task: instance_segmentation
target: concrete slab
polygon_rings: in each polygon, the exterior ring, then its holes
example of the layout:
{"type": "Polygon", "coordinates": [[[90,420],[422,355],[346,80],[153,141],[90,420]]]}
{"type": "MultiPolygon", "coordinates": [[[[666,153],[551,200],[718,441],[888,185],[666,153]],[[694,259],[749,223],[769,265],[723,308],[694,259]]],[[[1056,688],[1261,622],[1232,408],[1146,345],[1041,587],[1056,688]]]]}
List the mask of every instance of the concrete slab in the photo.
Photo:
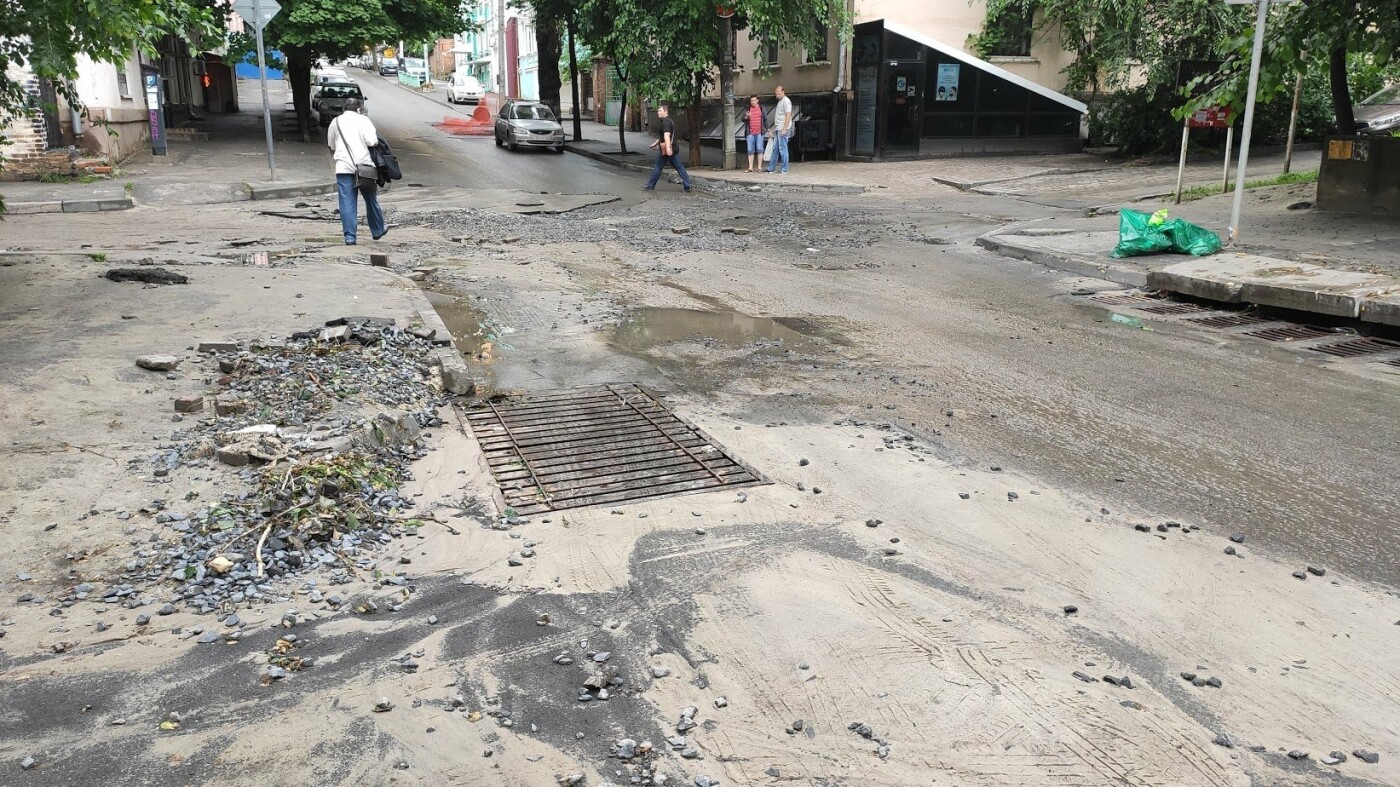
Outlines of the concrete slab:
{"type": "Polygon", "coordinates": [[[59,201],[45,201],[43,202],[32,202],[6,203],[4,212],[8,215],[25,215],[47,213],[59,213],[63,211],[63,203],[59,201]]]}
{"type": "Polygon", "coordinates": [[[1361,300],[1373,292],[1400,285],[1400,281],[1378,274],[1340,270],[1247,254],[1221,254],[1168,265],[1148,275],[1148,286],[1177,293],[1227,302],[1242,302],[1350,318],[1359,317],[1361,300]]]}
{"type": "Polygon", "coordinates": [[[1400,286],[1373,291],[1360,297],[1359,302],[1359,317],[1362,321],[1392,326],[1400,326],[1400,286]]]}

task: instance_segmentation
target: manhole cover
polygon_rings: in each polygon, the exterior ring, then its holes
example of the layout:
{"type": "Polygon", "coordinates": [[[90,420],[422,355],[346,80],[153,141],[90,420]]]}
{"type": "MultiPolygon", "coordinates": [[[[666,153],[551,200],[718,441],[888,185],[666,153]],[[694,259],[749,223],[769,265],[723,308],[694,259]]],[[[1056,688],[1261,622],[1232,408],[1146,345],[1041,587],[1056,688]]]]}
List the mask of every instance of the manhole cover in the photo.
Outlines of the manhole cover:
{"type": "Polygon", "coordinates": [[[1171,303],[1171,304],[1147,306],[1141,307],[1141,311],[1159,315],[1177,315],[1209,313],[1215,310],[1192,303],[1171,303]]]}
{"type": "Polygon", "coordinates": [[[1265,329],[1247,332],[1245,335],[1275,342],[1282,342],[1311,339],[1331,335],[1331,331],[1313,326],[1299,325],[1290,325],[1282,327],[1265,329]]]}
{"type": "Polygon", "coordinates": [[[1381,353],[1400,351],[1400,342],[1376,338],[1360,338],[1354,340],[1307,348],[1313,351],[1341,358],[1349,358],[1381,353]]]}
{"type": "Polygon", "coordinates": [[[677,417],[652,394],[633,384],[613,384],[586,388],[541,392],[510,399],[468,412],[467,418],[501,490],[505,505],[525,514],[767,483],[766,477],[736,460],[701,430],[677,417]]]}
{"type": "Polygon", "coordinates": [[[1149,296],[1144,294],[1125,291],[1096,295],[1089,298],[1097,303],[1115,306],[1129,306],[1148,305],[1161,303],[1162,299],[1149,296]]]}
{"type": "Polygon", "coordinates": [[[1255,314],[1236,314],[1232,315],[1225,315],[1193,318],[1186,320],[1186,322],[1210,328],[1223,329],[1274,322],[1274,320],[1255,314]]]}

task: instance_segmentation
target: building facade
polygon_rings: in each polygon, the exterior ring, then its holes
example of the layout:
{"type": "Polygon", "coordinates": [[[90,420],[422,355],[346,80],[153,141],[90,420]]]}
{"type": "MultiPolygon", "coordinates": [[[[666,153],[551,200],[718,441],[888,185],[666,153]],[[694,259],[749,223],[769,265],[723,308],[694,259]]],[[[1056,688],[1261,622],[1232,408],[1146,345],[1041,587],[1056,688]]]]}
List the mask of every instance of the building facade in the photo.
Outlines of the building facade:
{"type": "Polygon", "coordinates": [[[538,99],[538,60],[532,12],[528,7],[518,8],[508,0],[478,0],[467,8],[475,29],[454,36],[454,45],[451,50],[456,60],[456,69],[475,76],[488,91],[512,98],[538,99]]]}
{"type": "Polygon", "coordinates": [[[907,157],[993,152],[1054,152],[1078,149],[1084,104],[1062,93],[1072,55],[1064,51],[1053,31],[1032,34],[1034,18],[988,20],[985,0],[937,4],[922,0],[850,0],[855,32],[849,42],[818,22],[820,45],[798,51],[783,49],[749,32],[736,40],[736,95],[770,96],[782,84],[797,108],[799,121],[793,146],[799,152],[866,158],[907,157]],[[979,57],[978,38],[991,26],[995,53],[979,57]]]}

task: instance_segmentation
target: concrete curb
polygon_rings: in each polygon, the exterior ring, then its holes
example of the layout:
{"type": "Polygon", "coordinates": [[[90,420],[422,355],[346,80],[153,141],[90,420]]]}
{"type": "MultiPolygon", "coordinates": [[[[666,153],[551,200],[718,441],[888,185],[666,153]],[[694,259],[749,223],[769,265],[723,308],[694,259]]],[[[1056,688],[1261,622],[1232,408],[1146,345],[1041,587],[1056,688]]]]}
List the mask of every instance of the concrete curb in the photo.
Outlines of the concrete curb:
{"type": "Polygon", "coordinates": [[[135,203],[129,198],[110,198],[106,199],[75,200],[5,203],[5,215],[28,215],[50,213],[74,213],[119,211],[133,208],[135,203]]]}
{"type": "Polygon", "coordinates": [[[1146,271],[1107,264],[1096,258],[1064,252],[1055,252],[1023,245],[1007,240],[1006,236],[997,234],[1002,230],[994,230],[977,238],[974,244],[1005,257],[1024,260],[1077,275],[1107,280],[1127,286],[1142,288],[1147,286],[1149,275],[1146,271]]]}
{"type": "MultiPolygon", "coordinates": [[[[815,184],[741,181],[709,177],[692,173],[691,179],[693,184],[698,186],[715,187],[723,186],[748,190],[756,186],[765,191],[804,193],[824,193],[848,195],[862,194],[867,191],[866,187],[846,184],[815,184]]],[[[651,167],[622,161],[612,156],[565,143],[565,150],[590,159],[632,171],[647,173],[651,172],[651,167]]]]}
{"type": "Polygon", "coordinates": [[[935,182],[955,188],[961,191],[973,191],[992,184],[1007,183],[1037,177],[1054,175],[1079,174],[1102,171],[1110,168],[1104,167],[1063,168],[1051,168],[1013,176],[974,181],[961,181],[935,176],[931,177],[935,182]]]}
{"type": "Polygon", "coordinates": [[[302,196],[315,196],[335,193],[337,188],[335,183],[318,182],[272,186],[256,186],[249,184],[245,186],[245,199],[257,201],[302,196]]]}
{"type": "Polygon", "coordinates": [[[451,333],[423,292],[418,283],[390,269],[375,267],[378,271],[402,284],[410,293],[410,297],[416,302],[415,309],[418,319],[425,328],[433,331],[433,341],[448,341],[446,345],[433,347],[431,354],[431,362],[441,373],[444,390],[450,394],[461,396],[472,396],[476,390],[467,362],[451,341],[451,333]]]}

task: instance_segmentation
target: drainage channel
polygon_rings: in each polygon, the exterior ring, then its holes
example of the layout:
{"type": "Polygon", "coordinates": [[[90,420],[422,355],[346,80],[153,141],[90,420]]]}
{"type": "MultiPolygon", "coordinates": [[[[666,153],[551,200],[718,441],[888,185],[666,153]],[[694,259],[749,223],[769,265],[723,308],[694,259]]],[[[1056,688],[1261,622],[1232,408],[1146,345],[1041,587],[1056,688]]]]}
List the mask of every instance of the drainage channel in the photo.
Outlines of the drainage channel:
{"type": "Polygon", "coordinates": [[[1191,300],[1138,290],[1104,291],[1082,296],[1091,305],[1116,311],[1141,313],[1144,320],[1155,320],[1201,328],[1225,335],[1263,341],[1277,345],[1286,344],[1304,351],[1336,359],[1375,363],[1400,368],[1400,341],[1384,337],[1359,335],[1356,329],[1339,320],[1333,325],[1316,324],[1323,319],[1304,322],[1283,314],[1250,306],[1242,307],[1191,300]]]}

